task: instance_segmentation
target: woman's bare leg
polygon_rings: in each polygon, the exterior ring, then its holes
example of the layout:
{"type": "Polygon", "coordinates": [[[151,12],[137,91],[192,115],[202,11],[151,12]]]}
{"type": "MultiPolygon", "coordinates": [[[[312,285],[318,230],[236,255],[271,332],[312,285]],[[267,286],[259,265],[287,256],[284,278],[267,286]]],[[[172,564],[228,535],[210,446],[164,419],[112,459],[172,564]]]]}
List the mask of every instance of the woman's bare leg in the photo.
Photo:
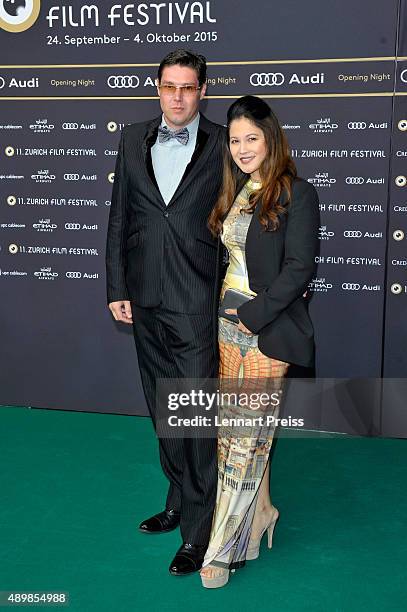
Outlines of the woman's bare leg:
{"type": "Polygon", "coordinates": [[[272,512],[272,504],[270,496],[270,486],[269,482],[270,476],[270,462],[269,460],[259,488],[256,506],[251,533],[251,539],[258,539],[260,536],[264,528],[269,522],[269,518],[272,512]]]}

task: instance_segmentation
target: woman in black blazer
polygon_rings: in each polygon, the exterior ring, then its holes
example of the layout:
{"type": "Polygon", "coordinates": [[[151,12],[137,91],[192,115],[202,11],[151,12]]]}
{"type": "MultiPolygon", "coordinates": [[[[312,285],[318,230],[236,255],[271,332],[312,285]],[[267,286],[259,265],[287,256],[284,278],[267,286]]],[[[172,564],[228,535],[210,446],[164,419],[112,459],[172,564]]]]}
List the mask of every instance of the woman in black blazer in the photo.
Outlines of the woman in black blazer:
{"type": "Polygon", "coordinates": [[[224,155],[224,179],[220,197],[209,219],[209,226],[213,234],[220,237],[229,254],[229,262],[222,285],[219,318],[220,379],[222,387],[239,391],[239,397],[231,395],[221,406],[220,414],[224,419],[218,433],[218,465],[219,473],[217,499],[209,545],[201,572],[203,587],[214,588],[226,585],[231,571],[258,557],[261,537],[267,530],[270,549],[273,532],[279,513],[270,501],[269,480],[269,454],[278,417],[282,382],[291,363],[311,368],[314,360],[313,326],[309,316],[305,294],[314,273],[318,242],[319,214],[318,197],[313,185],[298,177],[284,133],[275,115],[264,101],[254,96],[245,96],[234,103],[228,111],[227,138],[224,155]],[[260,392],[271,400],[259,403],[260,392]]]}

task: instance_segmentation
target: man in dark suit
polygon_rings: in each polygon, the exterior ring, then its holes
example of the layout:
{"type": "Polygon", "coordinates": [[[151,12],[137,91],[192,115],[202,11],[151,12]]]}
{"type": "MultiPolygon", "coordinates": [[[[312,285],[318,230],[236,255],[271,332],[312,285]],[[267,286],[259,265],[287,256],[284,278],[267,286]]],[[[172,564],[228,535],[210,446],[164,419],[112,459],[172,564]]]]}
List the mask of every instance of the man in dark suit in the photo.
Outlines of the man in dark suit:
{"type": "MultiPolygon", "coordinates": [[[[156,378],[208,379],[217,376],[216,346],[213,330],[215,294],[216,245],[207,227],[208,216],[216,201],[221,184],[224,129],[199,114],[199,105],[206,92],[206,62],[204,57],[181,49],[167,55],[159,66],[157,83],[162,116],[147,122],[128,125],[123,129],[116,165],[108,230],[106,257],[108,303],[115,320],[133,325],[142,383],[149,410],[155,426],[157,417],[156,394],[156,378]]],[[[216,440],[212,438],[173,438],[159,439],[161,466],[170,483],[164,511],[140,523],[140,531],[147,533],[165,533],[180,525],[183,543],[169,567],[172,575],[183,575],[200,569],[208,542],[216,493],[216,440]]]]}

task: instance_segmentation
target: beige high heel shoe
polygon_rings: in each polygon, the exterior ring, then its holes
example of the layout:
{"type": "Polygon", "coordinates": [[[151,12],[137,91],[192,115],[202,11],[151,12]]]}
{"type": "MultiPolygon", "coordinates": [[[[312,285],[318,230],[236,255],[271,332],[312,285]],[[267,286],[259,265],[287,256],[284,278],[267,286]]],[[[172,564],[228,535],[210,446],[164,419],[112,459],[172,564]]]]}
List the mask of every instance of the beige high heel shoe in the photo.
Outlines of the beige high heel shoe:
{"type": "Polygon", "coordinates": [[[201,578],[202,584],[205,588],[218,588],[224,586],[228,583],[230,574],[230,570],[216,567],[208,565],[210,566],[206,566],[211,569],[214,574],[212,577],[208,577],[201,574],[201,578]]]}
{"type": "Polygon", "coordinates": [[[268,541],[268,548],[271,549],[272,545],[273,534],[276,523],[279,517],[279,511],[272,505],[272,511],[271,518],[269,522],[264,528],[259,538],[257,539],[251,539],[249,542],[246,554],[246,560],[253,560],[258,558],[261,540],[265,532],[267,531],[268,541]]]}

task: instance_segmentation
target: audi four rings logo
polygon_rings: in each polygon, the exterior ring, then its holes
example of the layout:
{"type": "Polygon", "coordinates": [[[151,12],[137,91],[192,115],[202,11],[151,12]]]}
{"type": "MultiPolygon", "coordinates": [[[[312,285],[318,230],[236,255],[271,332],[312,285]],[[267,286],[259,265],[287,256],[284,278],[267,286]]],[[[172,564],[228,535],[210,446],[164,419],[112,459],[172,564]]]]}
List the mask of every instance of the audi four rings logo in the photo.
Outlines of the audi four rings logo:
{"type": "Polygon", "coordinates": [[[345,181],[347,185],[348,184],[363,184],[365,179],[362,177],[346,177],[345,181]]]}
{"type": "Polygon", "coordinates": [[[107,78],[107,83],[110,88],[137,88],[140,82],[139,78],[135,75],[125,76],[116,76],[112,75],[107,78]]]}
{"type": "Polygon", "coordinates": [[[79,230],[81,226],[80,225],[79,223],[65,223],[65,229],[68,230],[79,230]]]}
{"type": "Polygon", "coordinates": [[[345,236],[343,237],[354,238],[359,238],[362,236],[362,232],[359,230],[345,230],[343,234],[345,236]]]}
{"type": "Polygon", "coordinates": [[[285,79],[283,73],[253,73],[250,77],[250,84],[255,87],[260,86],[279,86],[283,84],[285,79]]]}
{"type": "Polygon", "coordinates": [[[401,81],[405,83],[407,83],[407,69],[405,69],[401,72],[400,77],[401,81]]]}
{"type": "Polygon", "coordinates": [[[64,174],[64,180],[71,181],[76,181],[80,179],[80,178],[79,174],[64,174]]]}
{"type": "Polygon", "coordinates": [[[70,272],[66,272],[66,277],[69,278],[80,278],[82,277],[82,273],[80,272],[73,272],[68,271],[70,272]]]}
{"type": "Polygon", "coordinates": [[[342,283],[342,289],[345,290],[356,291],[360,289],[360,284],[356,283],[342,283]]]}
{"type": "Polygon", "coordinates": [[[366,122],[349,122],[348,125],[348,129],[353,130],[357,130],[366,129],[367,127],[367,126],[366,122]]]}
{"type": "Polygon", "coordinates": [[[62,125],[62,129],[67,130],[75,130],[79,129],[79,127],[78,123],[70,122],[64,122],[62,125]]]}

